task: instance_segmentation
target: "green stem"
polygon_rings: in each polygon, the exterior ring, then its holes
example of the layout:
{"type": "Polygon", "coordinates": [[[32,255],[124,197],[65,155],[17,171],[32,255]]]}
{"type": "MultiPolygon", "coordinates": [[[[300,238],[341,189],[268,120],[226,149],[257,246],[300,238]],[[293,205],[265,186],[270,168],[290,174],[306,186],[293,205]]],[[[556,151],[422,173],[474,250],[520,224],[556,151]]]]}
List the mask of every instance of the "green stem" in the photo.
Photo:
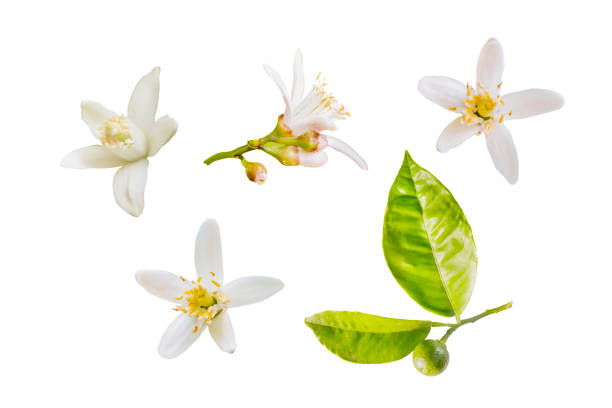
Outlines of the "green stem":
{"type": "Polygon", "coordinates": [[[489,309],[480,314],[464,320],[457,324],[449,325],[450,327],[445,334],[440,340],[444,344],[448,338],[460,327],[466,324],[475,322],[489,315],[501,312],[502,311],[508,309],[512,307],[512,302],[509,302],[501,306],[491,309],[489,309]]]}
{"type": "Polygon", "coordinates": [[[237,158],[241,157],[245,153],[256,149],[247,144],[230,151],[224,152],[220,152],[213,155],[204,161],[205,165],[209,165],[216,161],[229,158],[237,158]]]}
{"type": "Polygon", "coordinates": [[[211,156],[204,161],[205,165],[209,165],[216,161],[224,159],[233,158],[240,158],[244,154],[248,152],[253,150],[262,149],[263,144],[272,140],[271,135],[275,132],[273,131],[268,135],[262,138],[258,139],[250,140],[244,145],[230,151],[217,153],[211,156]]]}

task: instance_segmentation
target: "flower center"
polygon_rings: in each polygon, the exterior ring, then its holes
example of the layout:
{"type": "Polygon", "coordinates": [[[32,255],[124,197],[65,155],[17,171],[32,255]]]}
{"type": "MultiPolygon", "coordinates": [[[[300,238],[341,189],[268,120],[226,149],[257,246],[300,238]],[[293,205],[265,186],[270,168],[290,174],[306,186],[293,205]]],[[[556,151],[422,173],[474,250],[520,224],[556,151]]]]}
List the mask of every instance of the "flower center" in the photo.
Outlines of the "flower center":
{"type": "MultiPolygon", "coordinates": [[[[482,130],[477,133],[479,134],[484,131],[487,136],[493,129],[493,121],[496,120],[495,114],[499,104],[503,105],[504,102],[499,95],[492,97],[488,89],[487,91],[479,82],[476,90],[468,84],[466,99],[464,99],[464,107],[461,119],[462,123],[473,124],[475,123],[482,126],[482,130]]],[[[503,114],[498,118],[499,124],[503,122],[504,116],[503,114]]],[[[450,110],[456,110],[456,108],[448,106],[450,110]]],[[[501,86],[500,82],[497,86],[498,90],[501,86]]]]}
{"type": "Polygon", "coordinates": [[[108,147],[124,149],[129,147],[135,143],[130,133],[128,121],[125,115],[119,115],[108,119],[98,128],[101,136],[101,143],[108,147]]]}
{"type": "MultiPolygon", "coordinates": [[[[212,292],[201,284],[202,278],[200,277],[195,281],[191,282],[193,286],[189,289],[185,290],[184,294],[175,298],[180,304],[174,310],[182,312],[201,321],[208,324],[220,313],[227,308],[227,304],[229,301],[224,294],[216,290],[212,292]]],[[[194,334],[202,326],[199,324],[194,327],[194,334]]],[[[212,283],[219,287],[220,285],[213,280],[212,283]]]]}
{"type": "Polygon", "coordinates": [[[497,104],[489,94],[488,92],[485,94],[480,94],[474,95],[471,100],[466,100],[466,105],[471,108],[473,113],[484,120],[490,119],[497,104]]]}

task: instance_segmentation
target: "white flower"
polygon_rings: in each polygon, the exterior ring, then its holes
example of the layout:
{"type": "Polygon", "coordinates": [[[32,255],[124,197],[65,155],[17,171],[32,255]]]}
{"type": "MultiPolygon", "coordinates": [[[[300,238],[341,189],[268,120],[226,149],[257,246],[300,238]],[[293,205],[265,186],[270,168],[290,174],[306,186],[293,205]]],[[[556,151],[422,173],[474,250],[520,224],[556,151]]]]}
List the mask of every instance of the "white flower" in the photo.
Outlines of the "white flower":
{"type": "MultiPolygon", "coordinates": [[[[311,131],[318,133],[325,131],[332,131],[338,129],[334,121],[344,119],[351,114],[338,102],[334,96],[326,92],[325,88],[326,84],[319,73],[310,92],[304,96],[305,83],[303,67],[303,57],[298,48],[294,59],[293,82],[291,97],[288,93],[284,83],[277,71],[264,63],[264,69],[279,88],[284,99],[286,107],[281,121],[296,137],[311,131]]],[[[367,171],[367,165],[364,159],[353,149],[341,140],[329,135],[324,135],[324,141],[316,152],[299,151],[300,164],[309,167],[316,167],[324,165],[327,161],[327,154],[322,150],[328,146],[344,154],[353,160],[361,168],[367,171]]]]}
{"type": "Polygon", "coordinates": [[[157,67],[139,80],[131,96],[126,115],[115,113],[97,102],[85,101],[81,103],[82,118],[101,144],[88,146],[69,153],[63,160],[61,166],[80,169],[89,168],[105,168],[120,167],[114,176],[113,185],[114,194],[117,204],[132,216],[140,216],[144,207],[144,192],[147,178],[148,162],[147,158],[155,155],[176,133],[179,124],[167,115],[155,121],[159,94],[159,77],[160,69],[157,67]]]}
{"type": "Polygon", "coordinates": [[[222,351],[233,353],[236,348],[233,328],[227,309],[259,302],[271,296],[283,288],[283,283],[278,279],[256,276],[240,278],[224,285],[221,243],[218,223],[214,220],[208,219],[201,226],[196,239],[195,250],[195,265],[198,276],[197,280],[189,280],[166,271],[152,270],[141,270],[136,273],[136,281],[153,295],[176,304],[175,310],[182,313],[172,322],[163,335],[158,350],[161,357],[174,358],[186,351],[208,327],[212,337],[222,351]]]}
{"type": "Polygon", "coordinates": [[[505,120],[520,119],[560,109],[564,103],[563,96],[553,91],[542,89],[529,89],[500,96],[504,63],[502,45],[494,38],[490,38],[481,51],[477,65],[477,81],[475,86],[466,85],[456,80],[441,76],[422,77],[417,88],[429,100],[462,116],[453,121],[444,129],[437,142],[437,149],[442,153],[456,147],[475,134],[484,134],[489,152],[496,168],[510,183],[515,184],[518,180],[518,156],[510,132],[503,123],[505,120]]]}

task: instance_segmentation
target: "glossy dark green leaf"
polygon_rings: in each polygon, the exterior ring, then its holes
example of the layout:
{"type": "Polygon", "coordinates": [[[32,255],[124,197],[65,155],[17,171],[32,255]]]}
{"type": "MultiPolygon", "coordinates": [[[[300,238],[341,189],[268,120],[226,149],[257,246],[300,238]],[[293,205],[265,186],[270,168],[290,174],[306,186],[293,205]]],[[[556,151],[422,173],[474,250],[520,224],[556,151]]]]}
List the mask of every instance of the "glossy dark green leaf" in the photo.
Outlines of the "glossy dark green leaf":
{"type": "Polygon", "coordinates": [[[350,362],[368,364],[389,362],[401,359],[407,355],[426,338],[433,323],[428,321],[405,320],[382,317],[358,312],[336,311],[325,311],[305,319],[305,324],[311,328],[321,343],[333,353],[350,362]]]}
{"type": "Polygon", "coordinates": [[[390,190],[383,228],[383,249],[387,263],[393,275],[402,288],[417,302],[426,309],[441,316],[460,316],[469,301],[475,283],[477,264],[477,256],[471,229],[463,212],[451,193],[437,178],[414,162],[407,151],[403,164],[390,190]]]}

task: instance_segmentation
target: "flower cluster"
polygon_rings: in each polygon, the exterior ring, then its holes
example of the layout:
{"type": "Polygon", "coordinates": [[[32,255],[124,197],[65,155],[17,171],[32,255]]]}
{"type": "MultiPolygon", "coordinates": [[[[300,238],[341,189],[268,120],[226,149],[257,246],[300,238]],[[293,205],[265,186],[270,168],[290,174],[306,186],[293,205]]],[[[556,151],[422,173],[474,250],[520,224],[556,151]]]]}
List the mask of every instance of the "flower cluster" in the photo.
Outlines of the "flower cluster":
{"type": "Polygon", "coordinates": [[[305,84],[302,53],[297,49],[294,61],[294,72],[291,96],[287,91],[284,83],[277,71],[265,64],[264,69],[280,90],[285,103],[285,112],[279,116],[276,127],[265,137],[250,141],[245,145],[231,151],[218,153],[205,160],[206,165],[227,158],[238,158],[243,163],[248,179],[259,184],[265,181],[267,172],[263,164],[247,161],[243,155],[252,150],[261,150],[275,158],[283,165],[290,166],[320,167],[327,163],[328,157],[325,148],[330,147],[344,154],[355,162],[362,169],[367,170],[367,163],[356,151],[343,141],[323,132],[337,130],[335,122],[349,117],[350,113],[335,97],[326,90],[327,84],[319,73],[312,88],[305,96],[305,84]]]}

